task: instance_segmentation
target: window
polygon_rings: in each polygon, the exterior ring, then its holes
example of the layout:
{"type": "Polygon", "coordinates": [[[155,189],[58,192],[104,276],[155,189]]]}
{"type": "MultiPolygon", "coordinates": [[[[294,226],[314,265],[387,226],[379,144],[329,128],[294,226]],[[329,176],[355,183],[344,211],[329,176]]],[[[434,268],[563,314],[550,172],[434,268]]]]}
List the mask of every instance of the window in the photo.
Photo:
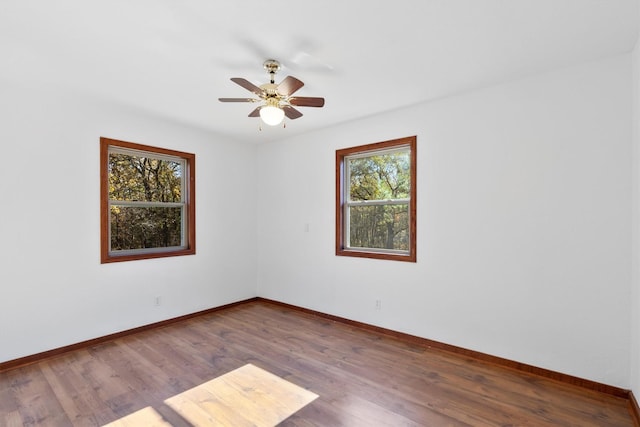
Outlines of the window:
{"type": "Polygon", "coordinates": [[[344,149],[336,150],[336,255],[361,257],[416,262],[416,136],[344,149]]]}
{"type": "Polygon", "coordinates": [[[176,151],[105,138],[101,138],[100,171],[101,183],[101,263],[195,254],[195,155],[176,151]]]}

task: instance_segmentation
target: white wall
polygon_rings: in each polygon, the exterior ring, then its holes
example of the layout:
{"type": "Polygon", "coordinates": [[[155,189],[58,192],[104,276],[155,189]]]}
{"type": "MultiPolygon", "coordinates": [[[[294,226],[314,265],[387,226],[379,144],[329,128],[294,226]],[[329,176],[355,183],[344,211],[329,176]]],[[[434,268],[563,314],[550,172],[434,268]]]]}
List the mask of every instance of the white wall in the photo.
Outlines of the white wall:
{"type": "Polygon", "coordinates": [[[631,247],[631,58],[627,55],[566,69],[374,117],[284,141],[259,147],[258,295],[617,386],[629,387],[631,247]],[[418,263],[406,263],[334,256],[334,166],[336,149],[416,134],[418,138],[418,263]],[[376,312],[374,300],[382,299],[382,310],[376,312]]]}
{"type": "Polygon", "coordinates": [[[630,360],[631,364],[631,375],[630,386],[636,398],[640,397],[640,42],[638,42],[632,54],[632,123],[632,163],[633,167],[632,174],[632,274],[632,305],[631,334],[630,338],[631,346],[630,360]]]}
{"type": "Polygon", "coordinates": [[[28,87],[13,81],[0,81],[0,139],[2,146],[2,165],[0,169],[0,237],[0,361],[5,361],[131,328],[255,296],[256,254],[255,204],[248,195],[253,191],[254,148],[175,124],[118,106],[99,103],[85,96],[43,87],[28,87]],[[99,136],[108,137],[196,153],[197,227],[197,255],[100,265],[99,222],[99,136]],[[154,296],[161,296],[161,307],[153,307],[154,296]]]}

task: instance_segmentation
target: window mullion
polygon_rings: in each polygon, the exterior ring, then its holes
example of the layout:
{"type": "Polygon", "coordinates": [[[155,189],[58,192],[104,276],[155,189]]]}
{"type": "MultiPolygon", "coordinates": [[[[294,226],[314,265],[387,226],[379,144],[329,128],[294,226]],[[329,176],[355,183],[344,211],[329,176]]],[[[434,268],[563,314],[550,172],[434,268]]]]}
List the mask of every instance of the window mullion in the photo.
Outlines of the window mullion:
{"type": "Polygon", "coordinates": [[[109,203],[110,206],[125,206],[148,207],[181,207],[186,204],[182,202],[162,202],[140,201],[134,201],[112,200],[110,198],[109,203]]]}
{"type": "Polygon", "coordinates": [[[394,205],[409,204],[410,200],[411,199],[405,198],[401,199],[395,199],[373,200],[347,201],[346,204],[350,206],[365,206],[388,205],[394,205]]]}

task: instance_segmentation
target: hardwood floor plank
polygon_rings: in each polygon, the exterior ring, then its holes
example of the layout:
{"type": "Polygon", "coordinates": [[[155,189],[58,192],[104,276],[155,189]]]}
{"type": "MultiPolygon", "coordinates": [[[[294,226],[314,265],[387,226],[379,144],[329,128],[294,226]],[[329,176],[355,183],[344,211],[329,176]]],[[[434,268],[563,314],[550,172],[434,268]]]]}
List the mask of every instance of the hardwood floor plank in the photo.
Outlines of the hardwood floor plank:
{"type": "Polygon", "coordinates": [[[97,423],[89,406],[80,398],[80,394],[69,379],[68,370],[57,368],[50,363],[43,362],[40,367],[43,374],[51,386],[52,391],[58,401],[72,424],[76,420],[80,420],[87,418],[93,423],[97,423]]]}
{"type": "Polygon", "coordinates": [[[23,420],[22,416],[19,411],[13,411],[11,412],[7,412],[4,417],[4,421],[1,425],[5,426],[6,427],[23,427],[23,420]]]}
{"type": "Polygon", "coordinates": [[[52,388],[39,369],[28,373],[26,369],[19,369],[17,379],[11,383],[11,389],[14,399],[17,403],[16,409],[22,417],[24,426],[47,425],[64,426],[69,426],[72,424],[57,400],[49,398],[53,395],[52,388]],[[29,373],[28,378],[25,374],[29,373]]]}
{"type": "MultiPolygon", "coordinates": [[[[147,330],[60,355],[34,364],[0,373],[0,426],[78,426],[131,425],[141,419],[163,426],[191,427],[192,423],[165,402],[171,399],[177,400],[203,422],[210,422],[210,409],[222,416],[228,408],[216,407],[212,398],[190,400],[179,396],[249,363],[315,394],[319,397],[283,421],[281,426],[439,426],[618,426],[633,426],[626,399],[564,383],[400,339],[264,301],[253,301],[168,324],[155,330],[147,330]]],[[[233,414],[225,415],[233,423],[233,414]]]]}

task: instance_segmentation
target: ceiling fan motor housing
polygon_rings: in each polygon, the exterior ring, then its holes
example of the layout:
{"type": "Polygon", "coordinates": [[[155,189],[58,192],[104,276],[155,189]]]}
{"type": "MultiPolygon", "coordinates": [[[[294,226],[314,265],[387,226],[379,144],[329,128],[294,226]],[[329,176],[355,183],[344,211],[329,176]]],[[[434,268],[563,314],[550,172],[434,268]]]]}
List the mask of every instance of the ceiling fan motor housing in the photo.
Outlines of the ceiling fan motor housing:
{"type": "Polygon", "coordinates": [[[278,85],[277,85],[273,83],[268,83],[260,86],[260,88],[264,91],[267,98],[272,97],[280,97],[282,96],[277,90],[278,85]]]}

